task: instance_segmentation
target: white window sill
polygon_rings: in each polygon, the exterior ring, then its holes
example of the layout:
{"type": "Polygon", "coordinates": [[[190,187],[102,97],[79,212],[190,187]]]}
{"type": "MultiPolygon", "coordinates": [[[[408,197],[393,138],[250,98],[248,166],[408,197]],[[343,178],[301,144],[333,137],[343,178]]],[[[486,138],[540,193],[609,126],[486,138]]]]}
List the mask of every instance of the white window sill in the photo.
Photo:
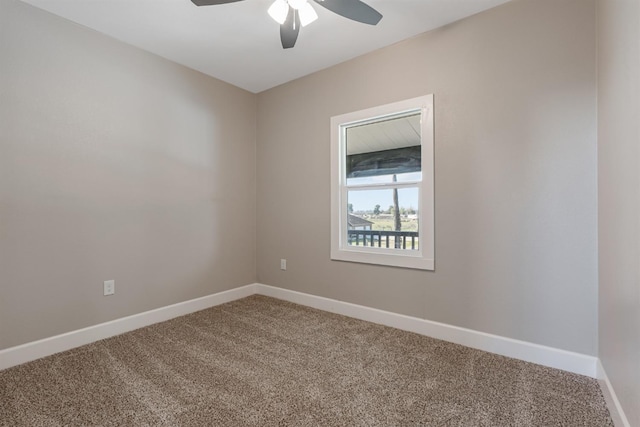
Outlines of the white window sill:
{"type": "Polygon", "coordinates": [[[366,252],[355,250],[336,249],[331,252],[331,260],[371,264],[404,268],[427,270],[434,271],[434,260],[418,256],[412,256],[405,253],[400,254],[376,253],[366,252]]]}

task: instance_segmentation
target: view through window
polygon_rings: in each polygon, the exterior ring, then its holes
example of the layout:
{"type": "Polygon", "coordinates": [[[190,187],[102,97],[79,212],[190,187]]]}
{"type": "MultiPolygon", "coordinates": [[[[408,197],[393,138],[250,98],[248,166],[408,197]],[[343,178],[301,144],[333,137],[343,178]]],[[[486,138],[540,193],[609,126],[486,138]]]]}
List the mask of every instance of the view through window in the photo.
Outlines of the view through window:
{"type": "Polygon", "coordinates": [[[346,155],[346,176],[347,202],[346,206],[348,245],[355,246],[403,250],[419,250],[419,184],[422,180],[421,161],[421,113],[419,111],[345,128],[346,155]]]}

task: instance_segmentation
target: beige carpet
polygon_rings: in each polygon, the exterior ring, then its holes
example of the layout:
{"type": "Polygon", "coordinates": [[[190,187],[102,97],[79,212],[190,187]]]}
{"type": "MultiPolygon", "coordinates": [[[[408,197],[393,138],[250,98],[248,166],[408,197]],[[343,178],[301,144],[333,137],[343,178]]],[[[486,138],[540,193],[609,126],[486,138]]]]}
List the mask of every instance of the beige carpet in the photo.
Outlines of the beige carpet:
{"type": "Polygon", "coordinates": [[[596,380],[499,356],[405,332],[264,297],[253,296],[59,354],[0,372],[0,425],[5,426],[276,426],[613,426],[596,380]]]}

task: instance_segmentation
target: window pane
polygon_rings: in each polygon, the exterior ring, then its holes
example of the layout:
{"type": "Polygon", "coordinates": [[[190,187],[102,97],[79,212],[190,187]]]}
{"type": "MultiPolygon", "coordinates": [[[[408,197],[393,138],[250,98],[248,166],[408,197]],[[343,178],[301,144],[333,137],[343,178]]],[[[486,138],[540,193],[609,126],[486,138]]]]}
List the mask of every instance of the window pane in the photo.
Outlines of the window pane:
{"type": "Polygon", "coordinates": [[[393,176],[403,176],[421,172],[421,113],[417,111],[400,117],[382,118],[378,121],[347,127],[345,131],[346,145],[346,177],[350,186],[353,179],[384,179],[376,182],[390,182],[393,176]]]}
{"type": "Polygon", "coordinates": [[[419,250],[419,222],[418,218],[419,194],[418,188],[404,188],[400,189],[352,190],[348,191],[347,218],[347,241],[349,246],[362,246],[406,250],[419,250]]]}

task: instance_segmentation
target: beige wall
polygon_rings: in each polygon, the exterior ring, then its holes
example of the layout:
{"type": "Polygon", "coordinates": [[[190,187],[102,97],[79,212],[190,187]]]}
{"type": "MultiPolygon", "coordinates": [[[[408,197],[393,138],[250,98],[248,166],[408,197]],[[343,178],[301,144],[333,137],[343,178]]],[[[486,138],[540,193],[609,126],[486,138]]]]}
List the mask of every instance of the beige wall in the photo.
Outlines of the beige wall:
{"type": "Polygon", "coordinates": [[[258,205],[257,272],[261,283],[332,298],[591,355],[597,355],[597,316],[596,37],[595,1],[591,0],[517,0],[476,16],[261,93],[258,97],[258,205]],[[330,261],[330,231],[329,120],[331,116],[430,93],[435,94],[436,272],[430,272],[330,261]],[[288,258],[288,271],[279,270],[279,258],[288,258]]]}
{"type": "Polygon", "coordinates": [[[599,61],[598,132],[599,210],[599,355],[632,427],[640,425],[640,123],[640,0],[600,0],[598,4],[598,57],[599,61]]]}
{"type": "Polygon", "coordinates": [[[14,0],[0,0],[0,349],[255,282],[255,145],[256,95],[239,89],[98,34],[14,0]],[[116,295],[102,297],[102,281],[116,279],[116,295]]]}

